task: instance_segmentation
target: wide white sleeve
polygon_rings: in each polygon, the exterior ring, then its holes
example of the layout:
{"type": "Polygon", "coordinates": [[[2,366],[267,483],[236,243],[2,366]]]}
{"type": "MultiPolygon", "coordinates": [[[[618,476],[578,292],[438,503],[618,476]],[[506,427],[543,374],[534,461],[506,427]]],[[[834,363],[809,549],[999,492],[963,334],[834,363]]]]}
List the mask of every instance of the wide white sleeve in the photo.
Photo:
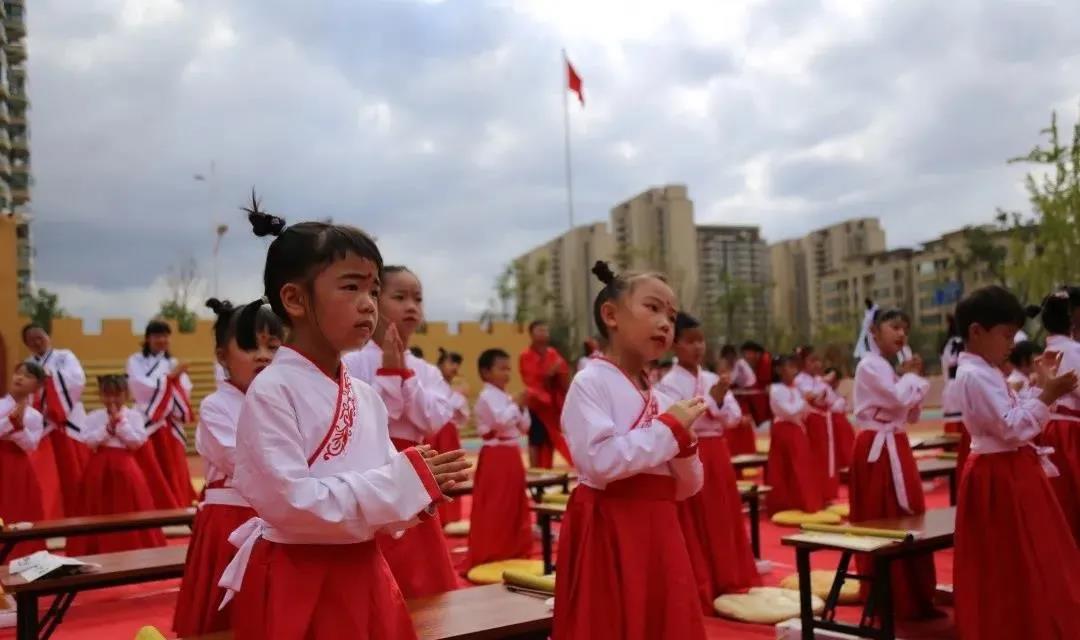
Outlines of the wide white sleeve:
{"type": "MultiPolygon", "coordinates": [[[[721,422],[726,426],[733,426],[739,423],[742,418],[742,410],[730,389],[725,395],[723,404],[718,407],[713,417],[721,422]]],[[[712,400],[711,393],[708,399],[712,400]]]]}
{"type": "Polygon", "coordinates": [[[61,388],[61,393],[64,393],[73,405],[80,402],[86,385],[86,375],[80,362],[72,352],[64,351],[63,358],[56,372],[61,388]]]}
{"type": "Polygon", "coordinates": [[[622,434],[616,432],[610,398],[606,396],[598,381],[585,381],[578,376],[571,385],[562,414],[562,423],[576,466],[588,476],[608,483],[631,476],[670,461],[689,447],[690,434],[676,422],[657,418],[652,423],[622,434]]]}
{"type": "Polygon", "coordinates": [[[1049,420],[1049,408],[1036,397],[1027,396],[1019,398],[1011,397],[1004,382],[998,384],[987,376],[972,373],[968,375],[958,376],[957,382],[961,396],[961,405],[965,423],[981,430],[985,430],[1007,442],[1019,445],[1028,442],[1038,435],[1049,420]]]}
{"type": "Polygon", "coordinates": [[[88,446],[94,449],[98,447],[108,438],[107,427],[108,417],[105,409],[98,409],[89,413],[87,416],[80,434],[80,440],[88,446]]]}
{"type": "Polygon", "coordinates": [[[684,385],[680,383],[681,377],[676,375],[673,367],[672,371],[669,371],[653,388],[674,401],[686,399],[689,399],[693,393],[693,388],[688,388],[684,385]]]}
{"type": "Polygon", "coordinates": [[[447,396],[440,387],[440,383],[445,384],[435,369],[427,367],[418,367],[414,375],[405,380],[402,385],[405,395],[405,412],[411,423],[428,435],[434,434],[451,420],[454,412],[447,396]]]}
{"type": "Polygon", "coordinates": [[[869,362],[863,364],[862,376],[858,376],[857,384],[861,392],[867,392],[872,399],[875,406],[897,413],[908,413],[915,412],[916,417],[930,386],[928,381],[913,373],[904,374],[895,383],[891,367],[884,359],[876,358],[869,362]]]}
{"type": "Polygon", "coordinates": [[[527,432],[529,424],[527,420],[523,420],[524,413],[510,397],[502,393],[501,396],[495,403],[495,419],[499,427],[498,428],[502,435],[508,436],[527,432]]]}
{"type": "Polygon", "coordinates": [[[237,427],[236,463],[233,484],[263,519],[282,532],[302,535],[337,531],[355,538],[370,539],[381,530],[393,531],[405,527],[442,495],[417,450],[395,453],[389,440],[385,413],[377,407],[377,425],[356,424],[354,429],[374,429],[385,436],[386,461],[379,466],[363,470],[342,471],[329,476],[315,477],[310,471],[296,413],[282,397],[286,390],[271,386],[269,392],[250,389],[243,405],[237,427]]]}
{"type": "Polygon", "coordinates": [[[475,420],[474,421],[478,435],[482,437],[494,430],[496,421],[496,418],[487,394],[481,393],[474,407],[475,420]]]}
{"type": "Polygon", "coordinates": [[[29,453],[35,451],[44,434],[44,423],[42,415],[36,410],[31,407],[27,406],[24,411],[22,418],[23,429],[15,430],[14,425],[11,420],[10,412],[6,413],[4,417],[0,419],[0,437],[8,439],[15,443],[18,447],[29,453]]]}
{"type": "Polygon", "coordinates": [[[668,462],[668,468],[676,482],[676,491],[675,500],[683,500],[697,494],[703,486],[704,478],[703,465],[697,453],[681,458],[674,458],[668,462]]]}
{"type": "Polygon", "coordinates": [[[149,377],[143,369],[141,358],[137,354],[133,354],[127,361],[126,369],[128,385],[135,402],[141,405],[148,404],[155,393],[161,388],[164,375],[162,372],[163,368],[160,364],[149,377]]]}
{"type": "Polygon", "coordinates": [[[148,436],[147,432],[143,423],[143,416],[136,411],[125,407],[123,411],[123,417],[116,427],[115,432],[115,437],[121,441],[129,450],[133,450],[137,449],[146,443],[148,436]]]}
{"type": "Polygon", "coordinates": [[[470,415],[470,410],[468,405],[468,401],[465,395],[455,390],[451,390],[451,394],[449,399],[453,413],[453,420],[460,425],[467,421],[470,415]]]}
{"type": "Polygon", "coordinates": [[[196,450],[209,464],[230,478],[233,474],[235,465],[236,431],[237,427],[235,419],[214,402],[204,402],[199,408],[199,421],[196,431],[196,450]]]}
{"type": "MultiPolygon", "coordinates": [[[[1058,373],[1063,374],[1073,370],[1080,376],[1080,348],[1066,348],[1062,350],[1061,362],[1058,367],[1058,373]]],[[[1080,388],[1075,388],[1068,395],[1072,396],[1080,407],[1080,388]]],[[[1075,347],[1074,343],[1069,343],[1069,347],[1075,347]]]]}
{"type": "Polygon", "coordinates": [[[773,385],[770,389],[769,399],[772,412],[777,418],[789,420],[799,420],[806,410],[806,402],[797,389],[789,392],[780,385],[773,385]]]}

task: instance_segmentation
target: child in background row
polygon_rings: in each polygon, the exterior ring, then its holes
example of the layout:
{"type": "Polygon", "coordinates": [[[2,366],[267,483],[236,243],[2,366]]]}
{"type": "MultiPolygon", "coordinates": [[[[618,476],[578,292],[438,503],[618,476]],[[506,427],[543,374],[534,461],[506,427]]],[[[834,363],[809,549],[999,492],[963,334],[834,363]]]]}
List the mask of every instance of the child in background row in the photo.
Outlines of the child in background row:
{"type": "MultiPolygon", "coordinates": [[[[437,451],[454,451],[462,448],[459,429],[466,424],[470,414],[467,397],[468,385],[459,376],[460,368],[463,361],[461,354],[440,349],[436,365],[445,383],[443,390],[453,412],[451,419],[439,430],[424,441],[437,451]]],[[[458,499],[442,503],[439,508],[440,520],[444,523],[460,521],[463,517],[461,503],[458,499]]]]}
{"type": "MultiPolygon", "coordinates": [[[[753,380],[744,387],[737,385],[735,394],[744,415],[751,416],[756,426],[773,419],[770,409],[769,390],[776,368],[773,359],[763,346],[753,341],[747,341],[741,347],[742,359],[736,365],[736,380],[749,379],[745,372],[747,368],[753,373],[753,380]]],[[[732,448],[732,454],[752,453],[756,452],[756,446],[748,450],[744,450],[750,443],[739,440],[732,448]]]]}
{"type": "MultiPolygon", "coordinates": [[[[98,377],[99,394],[104,407],[86,415],[82,432],[83,443],[93,450],[82,479],[78,515],[91,516],[130,513],[153,510],[154,505],[146,479],[136,460],[134,452],[147,444],[147,434],[141,414],[127,406],[129,400],[126,376],[121,375],[110,375],[98,377]]],[[[79,556],[165,546],[166,540],[161,528],[154,528],[85,536],[68,537],[65,551],[68,555],[79,556]]]]}
{"type": "Polygon", "coordinates": [[[726,344],[721,349],[718,365],[728,371],[731,382],[731,390],[739,405],[742,418],[738,424],[725,427],[724,434],[729,451],[733,455],[756,453],[757,449],[755,427],[756,423],[752,415],[748,410],[749,405],[745,398],[740,398],[740,394],[753,391],[757,381],[754,371],[745,359],[737,357],[734,345],[726,344]]]}
{"type": "Polygon", "coordinates": [[[527,434],[530,423],[526,407],[528,396],[527,389],[512,398],[505,390],[511,375],[510,355],[500,349],[488,349],[480,355],[478,363],[479,373],[485,384],[475,404],[476,429],[483,441],[479,456],[474,482],[469,540],[468,567],[499,560],[528,557],[532,547],[532,534],[524,468],[518,443],[520,436],[527,434]]]}
{"type": "Polygon", "coordinates": [[[672,638],[698,640],[706,636],[695,577],[680,524],[676,502],[695,494],[702,486],[703,472],[690,426],[707,408],[701,397],[672,404],[649,388],[644,378],[645,365],[663,355],[671,346],[676,303],[672,289],[659,274],[613,274],[607,264],[599,261],[593,270],[604,285],[594,302],[594,320],[607,346],[607,356],[590,363],[572,380],[561,420],[581,478],[570,499],[560,537],[552,638],[559,640],[587,638],[672,638]]]}
{"type": "Polygon", "coordinates": [[[1076,371],[1057,373],[1057,366],[1051,365],[1042,377],[1042,387],[1018,394],[1009,388],[999,369],[1013,349],[1013,336],[1026,320],[1024,310],[1015,296],[999,286],[977,290],[960,302],[957,308],[958,327],[966,341],[966,351],[960,355],[956,384],[965,422],[972,439],[971,457],[961,479],[956,520],[954,579],[956,623],[961,640],[1013,640],[1017,638],[1060,639],[1080,637],[1080,554],[1046,475],[1057,472],[1033,443],[1050,417],[1048,407],[1077,388],[1076,371]]]}
{"type": "Polygon", "coordinates": [[[79,440],[86,414],[81,400],[86,383],[85,372],[75,354],[69,350],[52,348],[50,335],[43,327],[32,324],[24,327],[22,331],[23,342],[31,352],[30,360],[45,370],[46,379],[35,395],[34,406],[42,414],[45,421],[45,435],[32,458],[37,471],[43,494],[45,518],[71,517],[78,513],[82,477],[90,456],[90,450],[79,440]]]}
{"type": "MultiPolygon", "coordinates": [[[[191,382],[186,372],[188,365],[173,358],[169,352],[171,327],[161,320],[152,320],[146,327],[143,348],[128,359],[126,371],[130,390],[138,410],[143,414],[149,436],[149,446],[140,451],[140,465],[145,469],[150,465],[157,466],[169,487],[169,496],[154,495],[155,503],[160,509],[191,506],[197,498],[191,480],[186,457],[186,438],[182,425],[194,418],[190,405],[191,382]]],[[[155,482],[150,480],[151,490],[155,490],[155,482]]]]}
{"type": "Polygon", "coordinates": [[[720,360],[720,374],[705,370],[702,365],[706,352],[706,339],[699,320],[681,311],[676,316],[674,346],[677,363],[661,381],[656,390],[674,401],[703,398],[707,406],[705,413],[694,422],[692,429],[698,438],[698,454],[705,472],[701,491],[679,503],[679,515],[698,583],[704,613],[711,616],[715,598],[725,593],[741,591],[761,584],[742,515],[743,508],[725,435],[726,430],[742,423],[741,409],[730,391],[730,378],[725,360],[720,360]]]}
{"type": "Polygon", "coordinates": [[[282,321],[260,300],[240,308],[234,308],[231,303],[212,298],[206,303],[215,313],[214,333],[216,362],[225,370],[225,376],[215,392],[205,398],[199,408],[199,423],[196,430],[196,448],[206,464],[206,494],[195,520],[174,616],[173,628],[180,637],[201,635],[231,629],[231,608],[220,606],[225,593],[216,583],[236,552],[228,539],[230,534],[257,514],[233,486],[237,424],[247,390],[256,376],[270,364],[284,337],[282,321]],[[254,315],[255,342],[250,348],[241,348],[236,331],[246,315],[254,315]]]}
{"type": "Polygon", "coordinates": [[[822,499],[826,503],[836,498],[839,484],[836,461],[834,428],[829,403],[829,385],[822,379],[823,364],[820,356],[816,353],[810,344],[796,349],[796,356],[801,370],[795,379],[795,386],[803,395],[807,405],[807,411],[804,418],[807,436],[810,443],[811,457],[816,476],[816,481],[822,492],[822,499]]]}
{"type": "MultiPolygon", "coordinates": [[[[344,361],[357,376],[373,386],[387,406],[390,440],[399,452],[418,446],[444,426],[454,415],[442,375],[433,365],[407,351],[410,339],[423,322],[423,289],[417,276],[405,266],[387,266],[381,270],[382,288],[378,301],[378,324],[373,338],[362,350],[345,355],[344,361]]],[[[383,535],[379,537],[380,549],[405,597],[414,598],[446,592],[457,588],[458,582],[443,535],[441,520],[437,514],[395,536],[383,535]]]]}
{"type": "Polygon", "coordinates": [[[772,488],[767,501],[769,512],[774,513],[786,510],[798,510],[809,513],[820,511],[824,506],[824,494],[818,469],[815,465],[805,423],[808,406],[804,395],[796,386],[795,380],[800,370],[796,359],[781,356],[775,360],[780,382],[771,385],[769,392],[771,412],[774,417],[770,432],[770,445],[766,470],[766,481],[772,488]]]}
{"type": "Polygon", "coordinates": [[[838,390],[843,377],[839,370],[833,367],[828,367],[825,371],[823,378],[828,387],[826,403],[831,414],[835,444],[834,451],[836,469],[850,468],[855,438],[855,431],[848,418],[848,405],[847,400],[838,390]]]}
{"type": "Polygon", "coordinates": [[[1010,388],[1019,393],[1030,388],[1035,370],[1035,358],[1038,354],[1038,349],[1035,343],[1026,340],[1015,343],[1010,353],[1007,361],[1003,364],[1002,369],[1006,376],[1006,380],[1010,388]]]}
{"type": "MultiPolygon", "coordinates": [[[[247,389],[237,426],[233,485],[258,514],[229,537],[238,550],[218,584],[240,594],[232,607],[235,640],[278,638],[399,640],[416,637],[402,596],[374,539],[379,532],[397,533],[432,515],[445,490],[467,477],[463,451],[437,455],[427,446],[395,451],[390,441],[386,406],[369,385],[351,375],[340,354],[363,347],[375,331],[382,259],[376,244],[364,233],[350,226],[308,222],[284,228],[284,221],[252,208],[249,213],[256,235],[277,235],[268,250],[264,275],[265,294],[274,313],[289,327],[288,341],[247,389]]],[[[237,328],[238,345],[247,351],[256,347],[254,317],[237,328]]],[[[401,359],[403,345],[394,355],[401,359]]]]}
{"type": "MultiPolygon", "coordinates": [[[[42,520],[43,514],[41,490],[30,457],[43,437],[43,417],[32,405],[32,398],[45,379],[45,372],[38,364],[24,361],[15,367],[9,394],[0,398],[0,518],[7,524],[42,520]]],[[[11,558],[20,557],[45,548],[45,541],[19,543],[11,551],[11,558]]]]}
{"type": "MultiPolygon", "coordinates": [[[[1080,544],[1080,390],[1073,389],[1056,400],[1051,409],[1051,418],[1042,435],[1042,444],[1054,449],[1051,459],[1060,472],[1051,482],[1075,540],[1080,544]]],[[[1062,289],[1047,296],[1041,308],[1041,321],[1047,333],[1046,352],[1060,354],[1059,373],[1080,372],[1080,345],[1071,336],[1073,315],[1074,311],[1068,289],[1062,289]]]]}
{"type": "MultiPolygon", "coordinates": [[[[907,315],[898,309],[879,309],[872,320],[870,349],[861,359],[856,370],[854,396],[856,421],[861,429],[856,437],[850,479],[850,517],[853,522],[922,514],[926,509],[921,480],[905,429],[906,425],[918,421],[922,402],[929,388],[929,382],[920,376],[922,361],[917,355],[900,364],[900,377],[893,365],[906,346],[910,323],[907,315]]],[[[928,553],[893,563],[891,590],[897,619],[911,619],[937,615],[933,602],[936,585],[933,553],[928,553]]],[[[859,556],[860,574],[870,575],[872,569],[868,558],[859,556]]],[[[869,584],[863,581],[863,597],[867,597],[869,584]]]]}

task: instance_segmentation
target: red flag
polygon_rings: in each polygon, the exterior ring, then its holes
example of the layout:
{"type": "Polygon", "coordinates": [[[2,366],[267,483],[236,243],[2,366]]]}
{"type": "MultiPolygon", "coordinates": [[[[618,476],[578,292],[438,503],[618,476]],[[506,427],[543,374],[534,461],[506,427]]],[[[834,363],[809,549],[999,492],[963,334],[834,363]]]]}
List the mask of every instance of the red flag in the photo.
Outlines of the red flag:
{"type": "Polygon", "coordinates": [[[568,59],[566,59],[567,74],[568,90],[572,91],[576,93],[582,106],[586,105],[583,93],[583,85],[582,80],[568,59]]]}

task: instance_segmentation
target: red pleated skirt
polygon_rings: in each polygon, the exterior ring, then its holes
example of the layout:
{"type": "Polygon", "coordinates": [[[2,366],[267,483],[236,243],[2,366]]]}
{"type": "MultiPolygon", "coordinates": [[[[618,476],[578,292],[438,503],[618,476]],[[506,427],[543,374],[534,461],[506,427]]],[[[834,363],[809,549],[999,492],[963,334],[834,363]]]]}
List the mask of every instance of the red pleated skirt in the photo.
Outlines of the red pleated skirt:
{"type": "Polygon", "coordinates": [[[29,455],[38,480],[42,496],[43,518],[48,520],[64,518],[64,510],[63,495],[54,451],[51,439],[46,437],[41,440],[36,450],[29,455]]]}
{"type": "MultiPolygon", "coordinates": [[[[251,508],[230,505],[206,504],[201,507],[195,518],[173,622],[173,630],[181,637],[194,636],[229,630],[231,626],[232,602],[223,610],[218,610],[226,591],[217,586],[222,574],[235,555],[236,549],[228,540],[229,535],[257,513],[251,508]]],[[[248,580],[245,575],[245,589],[248,580]]]]}
{"type": "MultiPolygon", "coordinates": [[[[907,515],[901,509],[897,500],[887,450],[884,446],[877,462],[867,462],[876,431],[864,430],[856,435],[850,478],[850,520],[854,523],[874,519],[895,518],[907,515]]],[[[895,616],[899,619],[915,619],[936,615],[933,600],[936,588],[936,582],[933,553],[928,553],[905,560],[892,563],[892,591],[895,616]]],[[[901,432],[894,435],[910,508],[913,514],[920,514],[926,511],[922,484],[906,433],[901,432]]],[[[868,575],[872,573],[872,568],[866,557],[859,555],[857,561],[861,573],[868,575]]],[[[862,585],[862,596],[867,597],[869,585],[865,581],[862,585]]]]}
{"type": "Polygon", "coordinates": [[[704,437],[699,440],[698,452],[704,468],[704,483],[700,492],[678,504],[679,518],[697,581],[705,615],[713,615],[713,599],[723,594],[742,591],[761,584],[743,516],[742,505],[728,447],[723,437],[704,437]]]}
{"type": "Polygon", "coordinates": [[[944,433],[961,433],[964,429],[962,421],[952,420],[947,420],[943,426],[944,433]]]}
{"type": "Polygon", "coordinates": [[[971,437],[965,426],[961,422],[961,437],[957,449],[957,467],[958,473],[963,474],[971,451],[971,437]]]}
{"type": "Polygon", "coordinates": [[[819,511],[824,507],[823,492],[819,481],[820,474],[815,465],[808,437],[802,426],[791,422],[779,421],[772,424],[770,436],[770,446],[766,470],[766,482],[773,488],[767,498],[768,513],[794,509],[810,513],[819,511]]]}
{"type": "MultiPolygon", "coordinates": [[[[837,497],[839,484],[838,477],[830,474],[829,469],[830,444],[828,436],[828,421],[824,415],[813,413],[806,416],[807,437],[809,441],[813,467],[818,484],[821,488],[823,502],[827,503],[837,497]]],[[[835,451],[835,438],[831,448],[835,451]]]]}
{"type": "Polygon", "coordinates": [[[760,393],[735,395],[742,411],[743,415],[750,416],[755,424],[759,425],[771,419],[772,416],[767,392],[760,393]]]}
{"type": "Polygon", "coordinates": [[[475,475],[470,523],[468,567],[500,560],[529,557],[532,547],[531,517],[525,479],[525,471],[518,446],[483,446],[480,452],[475,475]]]}
{"type": "Polygon", "coordinates": [[[165,476],[152,444],[148,442],[134,451],[134,457],[142,472],[148,486],[153,504],[155,509],[175,509],[181,506],[177,500],[165,476]]]}
{"type": "Polygon", "coordinates": [[[739,423],[738,425],[724,429],[724,437],[727,442],[727,448],[731,455],[752,454],[757,452],[756,434],[753,427],[748,424],[739,423]]]}
{"type": "Polygon", "coordinates": [[[372,541],[347,545],[280,544],[261,539],[255,545],[243,579],[243,585],[232,604],[233,639],[238,640],[336,640],[350,638],[377,640],[407,640],[417,638],[402,595],[377,545],[372,541]]]}
{"type": "MultiPolygon", "coordinates": [[[[398,538],[388,535],[378,535],[377,540],[379,548],[404,597],[408,599],[438,594],[457,589],[458,584],[451,559],[443,534],[441,521],[437,513],[408,529],[398,538]]],[[[417,443],[395,438],[390,438],[399,452],[413,446],[417,443]]]]}
{"type": "Polygon", "coordinates": [[[834,431],[834,438],[836,462],[836,468],[839,469],[849,468],[851,464],[855,438],[855,431],[845,412],[832,412],[834,431]]]}
{"type": "Polygon", "coordinates": [[[694,575],[674,500],[675,484],[673,477],[640,474],[611,484],[602,492],[580,484],[572,494],[560,534],[555,601],[553,639],[616,638],[623,640],[652,640],[662,638],[692,640],[705,638],[704,623],[694,575]]]}
{"type": "Polygon", "coordinates": [[[1041,440],[1042,445],[1053,447],[1055,452],[1051,454],[1051,461],[1059,468],[1060,476],[1049,479],[1075,541],[1080,545],[1080,422],[1065,420],[1051,420],[1044,429],[1041,440]]]}
{"type": "Polygon", "coordinates": [[[50,441],[56,460],[56,464],[61,490],[64,511],[67,516],[78,513],[81,506],[81,502],[83,475],[91,457],[90,449],[67,435],[65,430],[57,427],[44,437],[50,441]]]}
{"type": "MultiPolygon", "coordinates": [[[[0,517],[6,525],[22,522],[36,522],[43,519],[43,512],[41,490],[29,455],[11,440],[0,440],[0,517]]],[[[45,549],[45,540],[17,543],[8,558],[15,559],[45,549]]]]}
{"type": "Polygon", "coordinates": [[[960,485],[955,537],[954,580],[956,625],[960,639],[994,640],[1080,638],[1080,554],[1047,478],[1033,450],[1026,448],[1014,452],[972,456],[960,485]]]}
{"type": "MultiPolygon", "coordinates": [[[[449,422],[429,438],[425,442],[433,447],[437,452],[447,452],[457,450],[462,448],[461,442],[457,426],[453,422],[449,422]]],[[[460,500],[448,500],[439,505],[438,509],[441,520],[445,523],[458,521],[462,519],[462,508],[460,500]]]]}
{"type": "Polygon", "coordinates": [[[183,508],[193,505],[199,499],[191,480],[184,444],[175,436],[171,432],[171,426],[166,424],[153,433],[148,440],[148,444],[152,444],[163,474],[171,490],[176,503],[183,508]]]}
{"type": "MultiPolygon", "coordinates": [[[[77,514],[89,516],[139,512],[153,509],[153,502],[143,474],[132,451],[112,447],[100,447],[91,457],[84,476],[77,514]]],[[[66,553],[73,556],[79,556],[165,546],[166,540],[160,527],[94,535],[72,537],[67,540],[66,553]]]]}

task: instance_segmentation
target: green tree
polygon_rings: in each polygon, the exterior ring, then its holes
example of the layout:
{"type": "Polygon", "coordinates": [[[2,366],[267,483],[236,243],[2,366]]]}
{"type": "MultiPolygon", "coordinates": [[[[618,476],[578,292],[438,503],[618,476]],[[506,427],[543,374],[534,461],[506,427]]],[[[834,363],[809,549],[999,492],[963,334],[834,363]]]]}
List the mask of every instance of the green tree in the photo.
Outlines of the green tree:
{"type": "MultiPolygon", "coordinates": [[[[1049,127],[1040,132],[1046,139],[1046,146],[1037,145],[1025,155],[1010,159],[1009,163],[1026,163],[1036,165],[1037,171],[1026,176],[1025,185],[1033,211],[1030,239],[1033,244],[1031,251],[1021,244],[1025,239],[1022,233],[1014,232],[1014,244],[1020,245],[1009,262],[1009,271],[1012,279],[1031,294],[1040,295],[1062,284],[1076,281],[1080,270],[1080,172],[1080,121],[1074,124],[1071,139],[1063,142],[1059,134],[1056,112],[1053,112],[1049,127]]],[[[1013,213],[1013,228],[1024,227],[1024,218],[1019,213],[1013,213]]]]}
{"type": "Polygon", "coordinates": [[[40,326],[51,332],[53,318],[63,317],[67,314],[59,304],[58,295],[40,287],[37,291],[23,301],[21,313],[29,318],[32,323],[40,326]]]}
{"type": "Polygon", "coordinates": [[[740,311],[747,312],[751,309],[753,300],[765,291],[762,286],[731,275],[729,271],[723,270],[720,274],[719,284],[715,295],[705,301],[704,321],[707,333],[720,335],[725,342],[734,343],[744,337],[744,326],[737,326],[736,318],[740,311]]]}
{"type": "Polygon", "coordinates": [[[162,300],[158,315],[176,322],[178,330],[183,333],[190,333],[195,331],[197,322],[197,315],[191,307],[192,298],[196,295],[201,285],[196,263],[193,258],[188,258],[171,267],[166,280],[169,291],[169,298],[162,300]]]}

